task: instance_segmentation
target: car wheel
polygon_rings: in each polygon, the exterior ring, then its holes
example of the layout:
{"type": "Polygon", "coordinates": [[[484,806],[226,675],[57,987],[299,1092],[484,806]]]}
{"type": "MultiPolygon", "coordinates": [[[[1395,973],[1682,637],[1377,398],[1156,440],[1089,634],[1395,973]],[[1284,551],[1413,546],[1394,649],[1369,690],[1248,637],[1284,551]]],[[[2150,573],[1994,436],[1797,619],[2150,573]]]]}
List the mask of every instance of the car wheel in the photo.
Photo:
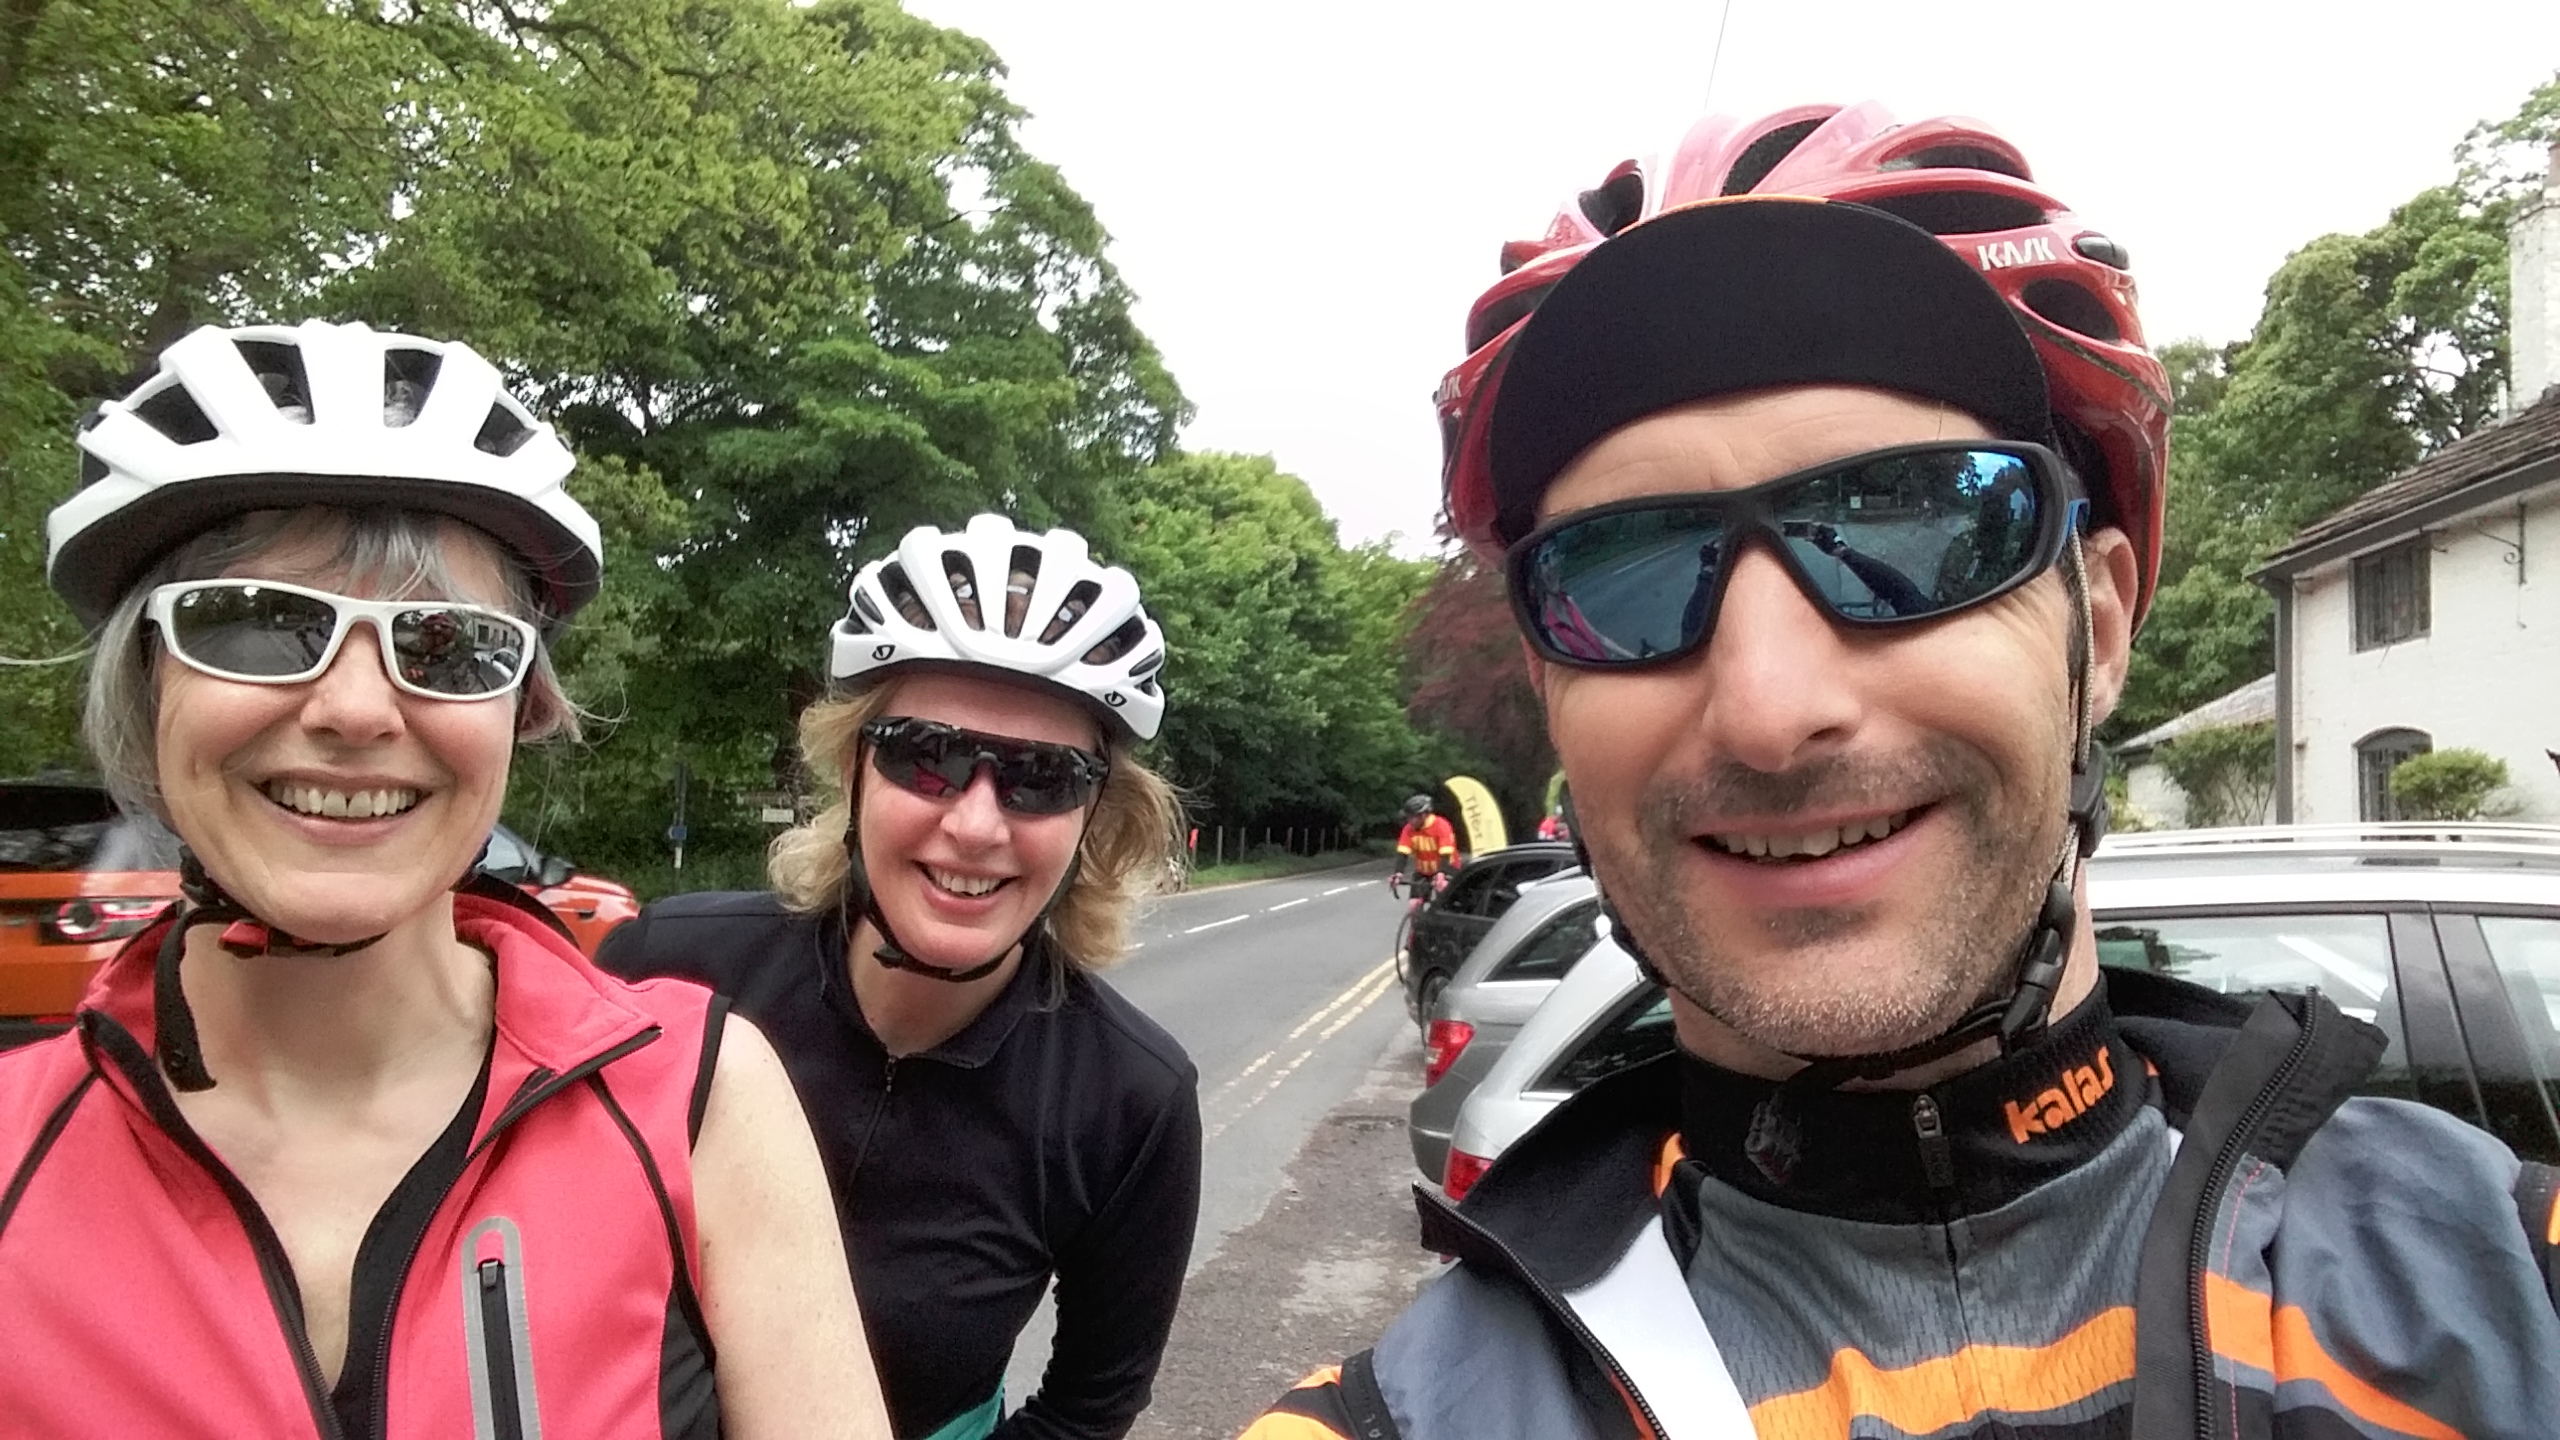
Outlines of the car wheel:
{"type": "Polygon", "coordinates": [[[1445,973],[1435,970],[1423,974],[1417,990],[1417,1013],[1416,1020],[1418,1028],[1427,1034],[1429,1027],[1432,1008],[1447,986],[1450,977],[1445,973]]]}

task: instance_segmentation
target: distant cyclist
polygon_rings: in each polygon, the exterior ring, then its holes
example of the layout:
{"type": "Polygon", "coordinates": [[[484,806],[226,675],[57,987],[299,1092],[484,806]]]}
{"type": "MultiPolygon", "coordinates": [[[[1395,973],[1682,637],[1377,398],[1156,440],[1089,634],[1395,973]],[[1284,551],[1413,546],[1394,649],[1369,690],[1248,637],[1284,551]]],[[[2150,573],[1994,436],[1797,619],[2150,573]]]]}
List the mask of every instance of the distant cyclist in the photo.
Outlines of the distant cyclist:
{"type": "Polygon", "coordinates": [[[2553,1172],[2439,1109],[2365,1095],[2387,1037],[2314,991],[2245,997],[2100,963],[2083,866],[2104,832],[2103,762],[2092,737],[2117,700],[2160,563],[2169,422],[2166,375],[2144,346],[2124,249],[2037,186],[2016,145],[1959,116],[1897,124],[1879,105],[1705,119],[1659,173],[1628,165],[1569,204],[1476,307],[1476,350],[1442,388],[1451,525],[1485,557],[1499,557],[1614,940],[1664,987],[1678,1051],[1597,1078],[1510,1146],[1456,1207],[1422,1195],[1425,1244],[1458,1257],[1368,1351],[1312,1374],[1249,1431],[1253,1440],[1701,1440],[2012,1440],[2547,1439],[2560,1431],[2560,1226],[2553,1172]]]}
{"type": "Polygon", "coordinates": [[[1201,1131],[1194,1068],[1176,1042],[1094,973],[1122,956],[1134,902],[1173,874],[1181,831],[1171,789],[1131,753],[1160,726],[1165,641],[1128,571],[1097,563],[1073,532],[1020,530],[1001,515],[979,515],[957,532],[920,527],[858,573],[829,645],[832,694],[803,712],[799,733],[808,770],[837,793],[827,808],[773,846],[770,893],[698,894],[658,902],[607,941],[600,962],[631,974],[679,974],[708,982],[769,1032],[814,1119],[896,1433],[905,1440],[1123,1436],[1147,1403],[1187,1267],[1199,1196],[1201,1131]],[[1058,1328],[1042,1383],[1007,1417],[1001,1387],[1015,1344],[1054,1279],[1058,1328]]]}
{"type": "Polygon", "coordinates": [[[1402,810],[1405,822],[1398,838],[1400,888],[1415,897],[1426,898],[1443,886],[1462,861],[1453,825],[1446,818],[1434,813],[1431,798],[1426,794],[1415,794],[1407,799],[1402,810]]]}
{"type": "Polygon", "coordinates": [[[49,577],[77,616],[97,629],[83,735],[122,805],[162,819],[183,843],[183,901],[98,971],[69,1034],[0,1057],[0,1431],[12,1436],[325,1436],[340,1439],[879,1436],[887,1432],[815,1146],[774,1051],[698,985],[624,982],[597,972],[544,909],[510,887],[474,878],[520,742],[575,728],[548,644],[600,584],[599,529],[563,485],[573,457],[469,347],[347,324],[199,329],[167,349],[151,377],[80,427],[82,486],[49,517],[49,577]]]}

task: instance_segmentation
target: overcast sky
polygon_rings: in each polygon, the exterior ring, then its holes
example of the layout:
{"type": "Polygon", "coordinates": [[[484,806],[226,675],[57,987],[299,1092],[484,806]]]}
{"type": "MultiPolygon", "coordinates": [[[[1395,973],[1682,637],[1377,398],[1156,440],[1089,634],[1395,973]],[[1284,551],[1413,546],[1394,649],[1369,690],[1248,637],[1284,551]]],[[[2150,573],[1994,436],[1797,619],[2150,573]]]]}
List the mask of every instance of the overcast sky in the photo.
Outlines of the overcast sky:
{"type": "Polygon", "coordinates": [[[1114,236],[1110,253],[1139,297],[1138,316],[1197,409],[1185,446],[1268,454],[1308,481],[1350,542],[1399,533],[1405,554],[1428,549],[1440,461],[1430,393],[1459,355],[1465,306],[1495,277],[1499,242],[1539,234],[1559,204],[1625,158],[1661,154],[1708,108],[1758,114],[1802,101],[1880,99],[1905,120],[1951,112],[1979,116],[2020,144],[2046,187],[2131,249],[2151,339],[2242,337],[2257,317],[2264,282],[2285,255],[2319,233],[2369,229],[2418,189],[2451,178],[2451,150],[2476,120],[2505,117],[2560,66],[2560,4],[2552,0],[2442,0],[2418,5],[2162,0],[2137,5],[1735,0],[1709,94],[1721,9],[1716,0],[1302,0],[1276,5],[1197,0],[907,0],[914,12],[986,39],[1006,61],[1030,149],[1061,167],[1114,236]]]}

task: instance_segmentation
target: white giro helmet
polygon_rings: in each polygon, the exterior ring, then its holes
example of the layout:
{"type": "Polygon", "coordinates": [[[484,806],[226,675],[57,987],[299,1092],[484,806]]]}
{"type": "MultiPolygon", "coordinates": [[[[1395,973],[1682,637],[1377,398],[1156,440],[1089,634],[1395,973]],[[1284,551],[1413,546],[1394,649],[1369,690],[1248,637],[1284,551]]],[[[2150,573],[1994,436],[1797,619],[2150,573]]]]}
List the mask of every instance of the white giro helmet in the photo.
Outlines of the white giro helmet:
{"type": "Polygon", "coordinates": [[[1156,736],[1165,704],[1158,673],[1166,655],[1162,631],[1141,605],[1137,583],[1126,570],[1093,562],[1083,538],[1067,530],[1024,532],[1002,515],[981,514],[957,534],[923,526],[908,532],[893,555],[863,567],[850,586],[850,611],[831,631],[830,679],[854,689],[869,685],[894,669],[910,665],[986,667],[1045,683],[1077,697],[1137,741],[1156,736]]]}
{"type": "Polygon", "coordinates": [[[162,553],[223,520],[245,511],[306,505],[387,505],[449,514],[494,536],[527,563],[547,614],[562,620],[595,595],[601,577],[601,537],[595,521],[561,486],[575,462],[556,434],[506,391],[495,368],[465,345],[314,321],[295,326],[201,327],[162,352],[158,372],[124,400],[102,404],[80,427],[81,487],[49,515],[48,579],[85,623],[95,626],[162,553]]]}

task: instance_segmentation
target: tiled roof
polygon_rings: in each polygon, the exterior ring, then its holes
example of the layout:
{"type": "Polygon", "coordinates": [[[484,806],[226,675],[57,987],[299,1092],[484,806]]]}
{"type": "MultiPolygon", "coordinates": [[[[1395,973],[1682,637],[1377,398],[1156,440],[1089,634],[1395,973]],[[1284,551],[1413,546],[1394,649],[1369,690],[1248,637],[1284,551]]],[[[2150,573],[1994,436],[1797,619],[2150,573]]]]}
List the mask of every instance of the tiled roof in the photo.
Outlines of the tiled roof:
{"type": "Polygon", "coordinates": [[[2299,531],[2265,562],[2265,569],[2278,569],[2287,558],[2332,540],[2380,524],[2454,494],[2471,485],[2546,459],[2560,458],[2560,386],[2554,386],[2530,406],[2506,420],[2463,437],[2299,531]]]}
{"type": "Polygon", "coordinates": [[[2269,722],[2275,718],[2275,676],[2270,673],[2113,747],[2117,754],[2147,750],[2194,731],[2222,726],[2269,722]]]}

